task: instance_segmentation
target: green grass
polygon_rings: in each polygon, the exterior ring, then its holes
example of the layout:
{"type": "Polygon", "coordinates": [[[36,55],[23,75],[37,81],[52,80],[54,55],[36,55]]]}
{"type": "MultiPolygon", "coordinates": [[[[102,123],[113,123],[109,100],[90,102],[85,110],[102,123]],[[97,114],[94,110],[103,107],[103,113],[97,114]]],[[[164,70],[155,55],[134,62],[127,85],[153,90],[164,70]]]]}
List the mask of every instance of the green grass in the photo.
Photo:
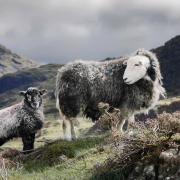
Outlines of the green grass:
{"type": "Polygon", "coordinates": [[[51,144],[41,147],[39,153],[41,158],[38,158],[38,152],[31,155],[23,161],[23,169],[18,169],[10,170],[8,179],[13,180],[17,179],[22,180],[26,179],[29,180],[37,180],[46,179],[50,180],[63,179],[90,179],[93,174],[93,169],[94,165],[103,162],[108,156],[110,150],[108,149],[104,150],[103,152],[98,150],[98,147],[104,142],[104,137],[91,137],[85,138],[70,142],[59,140],[51,144]],[[62,155],[65,155],[67,158],[67,160],[63,161],[58,158],[62,155]]]}
{"type": "MultiPolygon", "coordinates": [[[[49,179],[47,180],[76,179],[80,180],[83,179],[90,179],[93,173],[93,168],[95,164],[103,162],[108,156],[110,150],[107,147],[103,152],[99,152],[99,147],[101,147],[106,139],[105,136],[88,137],[84,137],[83,133],[89,129],[93,124],[90,120],[79,118],[80,123],[80,127],[76,128],[76,132],[79,138],[75,141],[70,142],[62,140],[63,135],[62,130],[62,120],[57,119],[56,115],[52,114],[48,114],[46,117],[46,122],[43,129],[41,131],[41,137],[36,138],[35,147],[35,152],[19,160],[17,157],[12,159],[20,164],[20,168],[16,167],[8,170],[8,179],[16,180],[25,180],[23,179],[32,180],[40,180],[49,179]],[[62,162],[61,156],[64,155],[68,159],[62,162]]],[[[22,147],[21,139],[13,139],[2,146],[1,149],[5,150],[8,148],[15,148],[21,151],[22,147]]]]}
{"type": "MultiPolygon", "coordinates": [[[[41,130],[40,132],[40,136],[36,138],[35,143],[35,148],[37,148],[40,146],[45,145],[45,143],[51,141],[51,140],[62,139],[63,137],[62,124],[62,120],[60,119],[58,114],[47,114],[45,118],[46,118],[46,120],[44,126],[41,130]]],[[[91,120],[89,120],[82,118],[78,118],[78,120],[80,123],[80,127],[75,127],[75,130],[78,137],[81,136],[82,132],[83,132],[90,128],[93,124],[91,120]]],[[[17,150],[22,150],[22,143],[21,138],[16,138],[14,139],[9,141],[2,146],[1,145],[1,149],[14,148],[19,149],[17,150]]]]}
{"type": "Polygon", "coordinates": [[[90,149],[95,147],[103,142],[103,138],[101,137],[96,137],[92,138],[89,138],[79,139],[75,141],[68,142],[63,140],[58,140],[52,143],[53,144],[48,144],[35,150],[38,152],[34,152],[32,155],[28,156],[24,162],[25,166],[23,167],[28,171],[41,170],[48,166],[51,166],[60,162],[59,158],[61,155],[65,155],[68,158],[74,158],[79,155],[80,155],[85,152],[86,152],[87,149],[90,149]],[[38,157],[38,159],[35,158],[38,157]]]}
{"type": "MultiPolygon", "coordinates": [[[[85,137],[84,133],[88,131],[88,130],[93,124],[90,120],[79,118],[80,123],[80,127],[75,129],[78,136],[78,140],[69,142],[62,140],[63,135],[62,130],[62,120],[59,119],[59,114],[54,112],[50,113],[46,113],[46,121],[44,127],[41,131],[40,136],[36,138],[35,145],[35,152],[21,159],[14,159],[15,162],[19,162],[19,166],[7,170],[8,180],[60,180],[77,180],[85,180],[93,178],[94,173],[94,166],[98,165],[107,159],[112,154],[111,149],[107,146],[103,144],[106,140],[106,136],[85,137]],[[64,161],[61,159],[63,154],[67,159],[64,161]],[[99,152],[99,150],[102,145],[104,150],[99,152]],[[50,142],[53,141],[53,143],[50,142]]],[[[18,139],[14,139],[1,146],[2,151],[8,148],[15,148],[22,151],[22,143],[20,138],[18,139]]],[[[50,112],[53,107],[54,102],[47,100],[45,104],[46,104],[46,111],[48,108],[50,112]]],[[[167,100],[161,101],[164,104],[179,100],[179,97],[173,98],[167,100]]],[[[100,179],[104,179],[104,177],[100,177],[100,179]]],[[[105,174],[106,178],[109,177],[105,174]]]]}
{"type": "Polygon", "coordinates": [[[25,169],[11,171],[10,174],[9,179],[12,180],[17,180],[15,179],[22,180],[26,179],[29,180],[45,180],[43,179],[52,180],[59,180],[64,179],[68,180],[75,179],[73,180],[89,179],[92,177],[93,173],[93,168],[95,164],[102,163],[108,156],[108,152],[99,153],[101,152],[99,152],[94,148],[89,149],[89,146],[86,153],[80,155],[75,157],[72,159],[68,159],[66,162],[57,164],[55,165],[49,166],[43,169],[36,171],[38,170],[30,171],[30,172],[25,169]]]}

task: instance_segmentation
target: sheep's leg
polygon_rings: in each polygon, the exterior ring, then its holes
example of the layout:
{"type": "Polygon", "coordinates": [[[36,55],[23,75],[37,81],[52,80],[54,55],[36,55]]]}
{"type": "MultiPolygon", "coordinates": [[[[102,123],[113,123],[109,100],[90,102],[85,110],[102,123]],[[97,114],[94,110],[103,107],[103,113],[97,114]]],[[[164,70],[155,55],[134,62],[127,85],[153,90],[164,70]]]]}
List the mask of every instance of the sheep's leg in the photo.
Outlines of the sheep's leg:
{"type": "Polygon", "coordinates": [[[135,122],[135,118],[134,115],[130,116],[128,119],[129,123],[134,123],[135,122]]]}
{"type": "Polygon", "coordinates": [[[130,116],[127,120],[127,125],[126,129],[127,129],[131,126],[133,126],[135,122],[135,118],[133,114],[132,116],[130,116]]]}
{"type": "Polygon", "coordinates": [[[76,140],[76,137],[74,127],[74,123],[75,119],[71,119],[70,124],[71,122],[71,132],[72,140],[76,140]]]}
{"type": "Polygon", "coordinates": [[[26,154],[27,153],[31,152],[34,148],[35,133],[31,134],[24,134],[26,135],[22,136],[23,146],[23,152],[24,150],[26,154]]]}
{"type": "Polygon", "coordinates": [[[125,129],[125,131],[128,130],[129,126],[130,125],[134,123],[135,121],[134,115],[130,116],[126,119],[122,119],[122,120],[120,123],[119,121],[118,128],[120,131],[121,132],[123,132],[125,129]]]}
{"type": "Polygon", "coordinates": [[[62,126],[63,130],[64,140],[71,141],[72,139],[71,120],[64,115],[61,111],[59,107],[58,109],[59,109],[60,118],[61,116],[63,120],[62,126]]]}
{"type": "Polygon", "coordinates": [[[126,121],[127,120],[123,119],[118,123],[117,128],[122,134],[123,132],[123,127],[126,121]]]}
{"type": "Polygon", "coordinates": [[[65,117],[63,119],[63,127],[64,139],[70,141],[72,140],[71,131],[72,127],[71,129],[71,120],[65,117]]]}
{"type": "Polygon", "coordinates": [[[74,127],[74,123],[75,119],[73,118],[68,119],[70,118],[66,118],[64,117],[63,121],[63,125],[64,139],[69,141],[77,139],[76,138],[74,127]]]}

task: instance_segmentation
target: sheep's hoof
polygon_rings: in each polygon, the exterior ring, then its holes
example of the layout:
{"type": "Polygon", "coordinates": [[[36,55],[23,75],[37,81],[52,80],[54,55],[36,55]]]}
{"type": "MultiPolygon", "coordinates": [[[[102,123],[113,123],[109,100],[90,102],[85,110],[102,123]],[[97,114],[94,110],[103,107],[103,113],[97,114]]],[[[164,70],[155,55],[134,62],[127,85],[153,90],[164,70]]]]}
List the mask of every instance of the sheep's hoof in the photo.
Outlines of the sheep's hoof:
{"type": "Polygon", "coordinates": [[[22,153],[24,154],[28,154],[33,152],[34,150],[35,149],[31,149],[27,150],[23,150],[22,153]]]}
{"type": "Polygon", "coordinates": [[[64,140],[67,141],[72,141],[72,138],[70,137],[64,137],[64,140]]]}

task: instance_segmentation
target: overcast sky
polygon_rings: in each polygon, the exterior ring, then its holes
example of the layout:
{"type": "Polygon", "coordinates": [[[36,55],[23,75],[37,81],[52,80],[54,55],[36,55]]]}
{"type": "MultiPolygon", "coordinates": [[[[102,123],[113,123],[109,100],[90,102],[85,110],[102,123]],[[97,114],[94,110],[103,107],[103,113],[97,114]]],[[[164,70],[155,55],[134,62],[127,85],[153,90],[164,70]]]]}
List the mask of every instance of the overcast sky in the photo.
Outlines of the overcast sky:
{"type": "Polygon", "coordinates": [[[149,49],[157,47],[176,35],[180,34],[180,0],[0,0],[0,44],[2,44],[14,51],[42,63],[63,63],[77,59],[103,59],[107,57],[111,57],[125,55],[132,52],[138,48],[143,47],[149,49]]]}

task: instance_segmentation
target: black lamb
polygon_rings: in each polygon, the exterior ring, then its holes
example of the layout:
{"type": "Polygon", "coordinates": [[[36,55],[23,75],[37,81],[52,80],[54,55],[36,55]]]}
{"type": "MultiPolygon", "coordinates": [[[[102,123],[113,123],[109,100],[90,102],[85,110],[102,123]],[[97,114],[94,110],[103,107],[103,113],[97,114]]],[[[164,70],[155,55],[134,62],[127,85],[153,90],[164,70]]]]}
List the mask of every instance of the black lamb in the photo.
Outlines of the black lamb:
{"type": "Polygon", "coordinates": [[[0,111],[0,145],[15,137],[20,137],[22,138],[23,146],[23,151],[28,152],[32,151],[34,148],[34,144],[35,136],[36,132],[42,128],[44,120],[43,110],[42,103],[42,96],[45,94],[46,90],[38,90],[38,89],[34,87],[30,87],[26,91],[22,91],[21,90],[20,95],[24,97],[23,101],[19,103],[1,110],[0,111]]]}

